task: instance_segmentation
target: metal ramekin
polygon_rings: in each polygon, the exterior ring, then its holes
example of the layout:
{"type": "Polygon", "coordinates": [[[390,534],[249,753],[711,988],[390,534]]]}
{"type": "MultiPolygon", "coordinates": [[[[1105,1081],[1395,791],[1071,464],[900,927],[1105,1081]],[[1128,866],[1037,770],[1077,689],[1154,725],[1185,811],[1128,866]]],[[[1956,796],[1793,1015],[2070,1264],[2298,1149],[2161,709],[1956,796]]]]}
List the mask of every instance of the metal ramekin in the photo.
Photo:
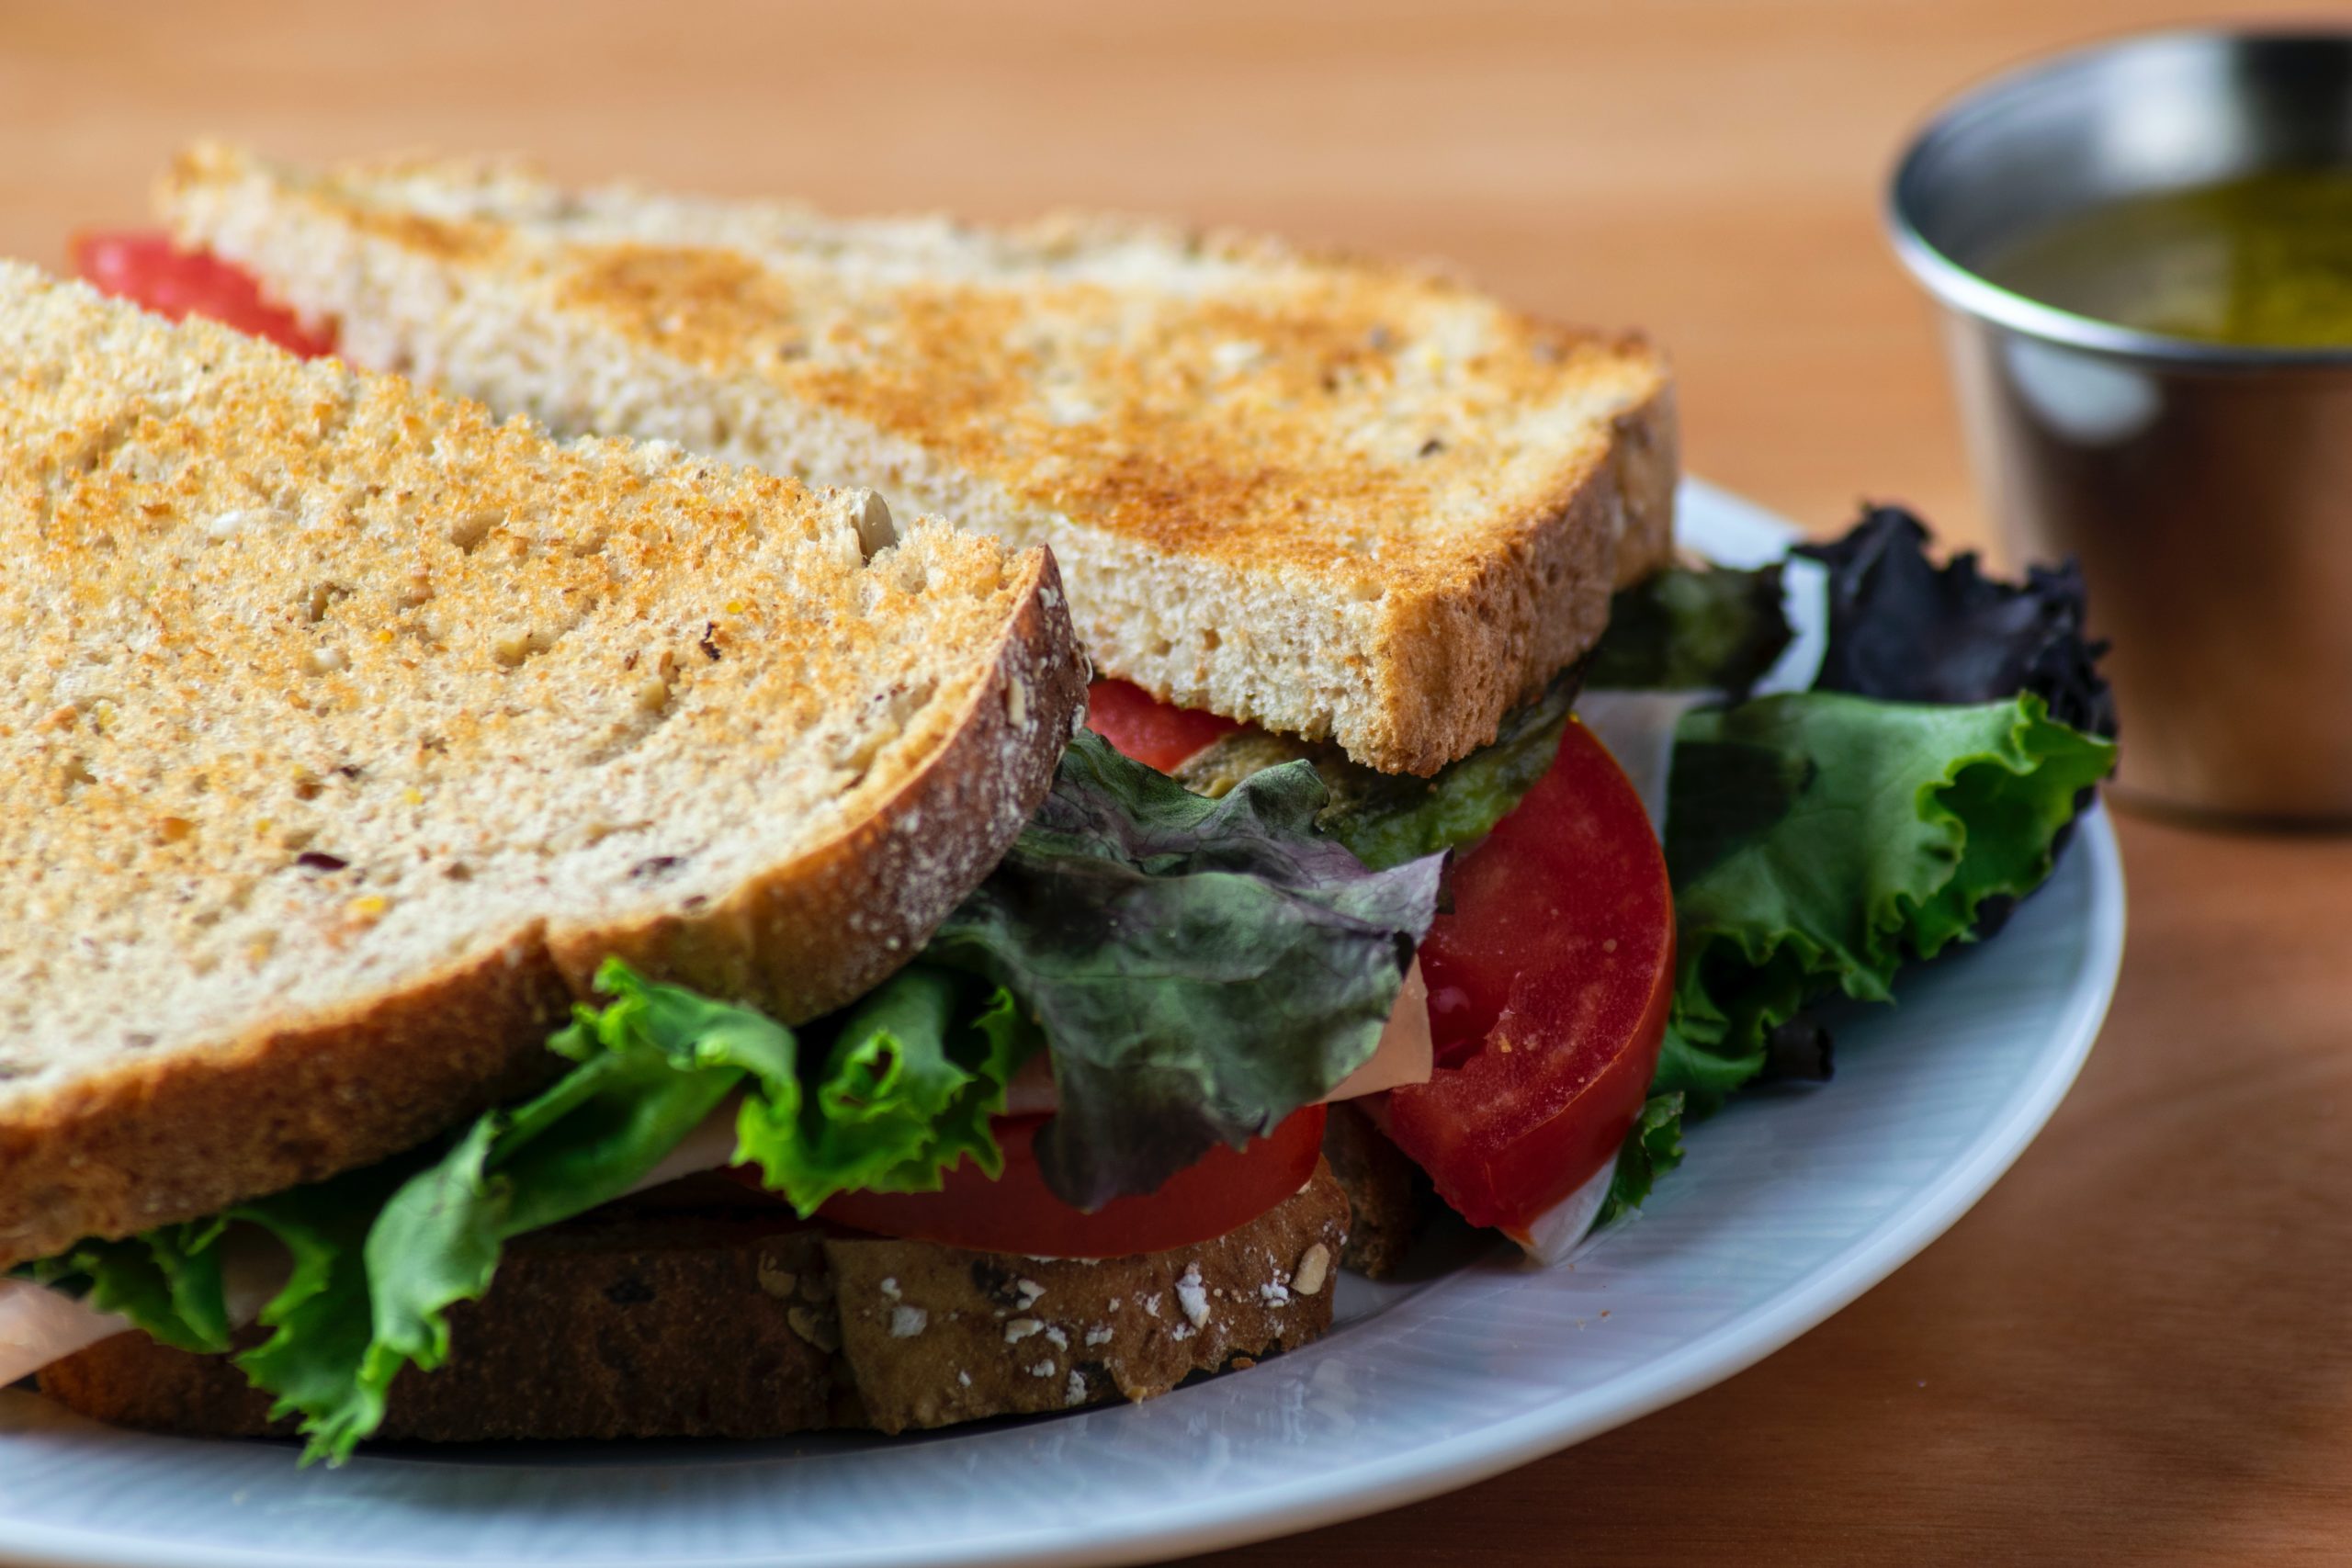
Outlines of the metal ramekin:
{"type": "Polygon", "coordinates": [[[2088,577],[2095,629],[2115,640],[2109,662],[2123,726],[2123,789],[2144,799],[2209,812],[2281,819],[2352,821],[2352,347],[2322,351],[2236,349],[2126,330],[2029,300],[1971,270],[2014,234],[2099,201],[2291,165],[2352,165],[2352,31],[2171,32],[2130,38],[2037,62],[1980,86],[1943,109],[1908,147],[1893,178],[1886,217],[1900,257],[1938,300],[1978,482],[2018,559],[2079,555],[2088,577]]]}

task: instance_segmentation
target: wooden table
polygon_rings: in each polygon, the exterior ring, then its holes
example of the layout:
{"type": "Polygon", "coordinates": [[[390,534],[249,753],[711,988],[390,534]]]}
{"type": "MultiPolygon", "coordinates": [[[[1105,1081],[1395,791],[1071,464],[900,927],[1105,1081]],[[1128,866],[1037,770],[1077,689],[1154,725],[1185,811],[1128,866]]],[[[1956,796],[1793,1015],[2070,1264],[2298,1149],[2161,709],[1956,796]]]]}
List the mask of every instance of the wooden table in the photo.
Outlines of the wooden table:
{"type": "MultiPolygon", "coordinates": [[[[1826,530],[1863,495],[1908,499],[1961,541],[1981,540],[1926,311],[1877,235],[1878,182],[1905,130],[1935,98],[2005,62],[2169,11],[2118,0],[1758,0],[1749,4],[1309,6],[1259,0],[1205,7],[1082,4],[761,8],[678,3],[474,8],[413,3],[313,13],[0,6],[0,252],[54,263],[72,225],[137,217],[146,180],[177,141],[215,130],[305,158],[416,144],[536,149],[561,174],[809,196],[840,208],[945,204],[985,217],[1060,203],[1153,209],[1389,252],[1445,256],[1529,307],[1592,322],[1645,324],[1677,357],[1691,468],[1826,530]]],[[[2222,835],[2125,817],[2133,933],[2116,1011],[2078,1089],[2011,1176],[1942,1242],[1839,1316],[1743,1377],[1627,1428],[1447,1499],[1232,1555],[1231,1562],[1599,1562],[2343,1561],[2352,1544],[2352,841],[2222,835]]]]}

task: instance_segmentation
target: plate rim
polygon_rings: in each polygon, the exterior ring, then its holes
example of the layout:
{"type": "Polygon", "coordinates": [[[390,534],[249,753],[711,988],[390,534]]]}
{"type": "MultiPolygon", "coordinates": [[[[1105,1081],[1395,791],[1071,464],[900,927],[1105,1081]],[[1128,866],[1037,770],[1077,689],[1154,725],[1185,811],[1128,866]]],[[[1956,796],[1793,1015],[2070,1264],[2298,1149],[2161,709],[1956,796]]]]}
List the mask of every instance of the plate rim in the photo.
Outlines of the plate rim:
{"type": "MultiPolygon", "coordinates": [[[[2043,1129],[2079,1074],[2113,1002],[2125,941],[2129,912],[2120,847],[2104,804],[2084,817],[2075,849],[2088,869],[2087,936],[2080,974],[2003,1121],[1973,1141],[1918,1197],[1773,1297],[1624,1374],[1628,1391],[1600,1408],[1574,1396],[1419,1447],[1221,1499],[1188,1495],[1108,1521],[1026,1525],[933,1544],[922,1560],[942,1563],[1123,1564],[1228,1548],[1387,1511],[1472,1484],[1647,1416],[1747,1370],[1840,1311],[1940,1237],[1997,1182],[2043,1129]]],[[[107,1537],[84,1529],[0,1521],[0,1562],[37,1568],[206,1568],[316,1560],[275,1545],[232,1548],[107,1537]]],[[[1679,499],[1719,513],[1727,527],[1757,541],[1794,539],[1799,531],[1757,502],[1686,476],[1679,499]]],[[[905,1545],[880,1543],[841,1550],[830,1561],[879,1565],[910,1561],[905,1545]]],[[[669,1568],[741,1567],[741,1556],[667,1556],[669,1568]]],[[[368,1557],[366,1568],[448,1568],[445,1558],[368,1557]]],[[[617,1568],[638,1557],[568,1558],[567,1568],[617,1568]]]]}

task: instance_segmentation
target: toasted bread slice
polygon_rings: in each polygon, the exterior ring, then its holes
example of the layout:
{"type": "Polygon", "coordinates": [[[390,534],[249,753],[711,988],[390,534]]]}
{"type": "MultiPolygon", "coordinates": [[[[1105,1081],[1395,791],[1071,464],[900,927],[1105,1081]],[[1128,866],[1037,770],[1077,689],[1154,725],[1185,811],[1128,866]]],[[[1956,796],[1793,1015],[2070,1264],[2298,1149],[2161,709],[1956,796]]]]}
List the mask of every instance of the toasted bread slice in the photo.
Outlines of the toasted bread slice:
{"type": "Polygon", "coordinates": [[[1676,464],[1670,384],[1660,357],[1638,340],[1600,338],[1532,321],[1462,286],[1419,272],[1301,253],[1265,240],[1082,217],[989,231],[931,217],[838,220],[796,207],[678,199],[620,189],[565,193],[510,164],[396,163],[308,175],[210,146],[179,159],[159,197],[178,238],[239,263],[307,318],[335,323],[345,355],[540,418],[559,432],[643,435],[823,482],[854,476],[1018,545],[1050,544],[1070,587],[1078,628],[1097,668],[1176,701],[1339,745],[1383,772],[1427,773],[1493,739],[1499,718],[1589,647],[1603,627],[1611,588],[1666,561],[1676,464]]]}
{"type": "MultiPolygon", "coordinates": [[[[1189,1248],[1098,1262],[1056,1262],[905,1242],[826,1235],[779,1212],[598,1213],[515,1243],[483,1301],[452,1310],[451,1361],[432,1374],[408,1369],[392,1385],[382,1438],[425,1441],[772,1437],[835,1427],[905,1429],[1155,1396],[1193,1374],[1305,1345],[1327,1331],[1349,1212],[1339,1185],[1325,1169],[1297,1195],[1226,1236],[1189,1248]]],[[[47,1369],[41,1391],[85,1416],[140,1428],[225,1437],[291,1433],[226,1357],[191,1355],[127,1333],[47,1369]]]]}
{"type": "Polygon", "coordinates": [[[390,1154],[526,1086],[551,1065],[543,1039],[607,954],[797,1021],[849,999],[897,967],[1000,858],[1047,786],[1083,686],[1051,558],[925,521],[886,546],[869,494],[820,491],[655,446],[556,441],[457,399],[284,353],[204,323],[179,327],[17,265],[0,265],[0,597],[14,698],[0,761],[0,1265],[215,1210],[390,1154]]]}

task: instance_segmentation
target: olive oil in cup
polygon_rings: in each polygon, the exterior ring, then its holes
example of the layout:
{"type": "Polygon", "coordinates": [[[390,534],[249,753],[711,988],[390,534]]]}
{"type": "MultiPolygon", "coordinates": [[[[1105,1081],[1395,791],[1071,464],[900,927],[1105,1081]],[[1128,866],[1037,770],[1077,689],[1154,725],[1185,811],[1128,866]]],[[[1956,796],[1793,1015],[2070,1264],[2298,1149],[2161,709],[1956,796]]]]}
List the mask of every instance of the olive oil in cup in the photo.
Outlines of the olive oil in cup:
{"type": "Polygon", "coordinates": [[[1928,123],[1903,157],[1889,191],[1888,223],[1897,254],[1942,307],[1941,320],[1979,488],[2013,561],[2079,557],[2090,591],[2091,631],[2113,641],[2107,665],[2121,714],[2121,797],[2218,816],[2352,827],[2352,26],[2290,30],[2191,30],[2128,37],[2027,65],[1963,95],[1928,123]]]}
{"type": "Polygon", "coordinates": [[[1989,252],[1978,269],[1984,277],[2030,299],[2133,330],[2208,343],[2262,348],[2316,349],[2352,347],[2352,168],[2282,168],[2215,183],[2123,197],[2033,228],[1989,252]]]}

